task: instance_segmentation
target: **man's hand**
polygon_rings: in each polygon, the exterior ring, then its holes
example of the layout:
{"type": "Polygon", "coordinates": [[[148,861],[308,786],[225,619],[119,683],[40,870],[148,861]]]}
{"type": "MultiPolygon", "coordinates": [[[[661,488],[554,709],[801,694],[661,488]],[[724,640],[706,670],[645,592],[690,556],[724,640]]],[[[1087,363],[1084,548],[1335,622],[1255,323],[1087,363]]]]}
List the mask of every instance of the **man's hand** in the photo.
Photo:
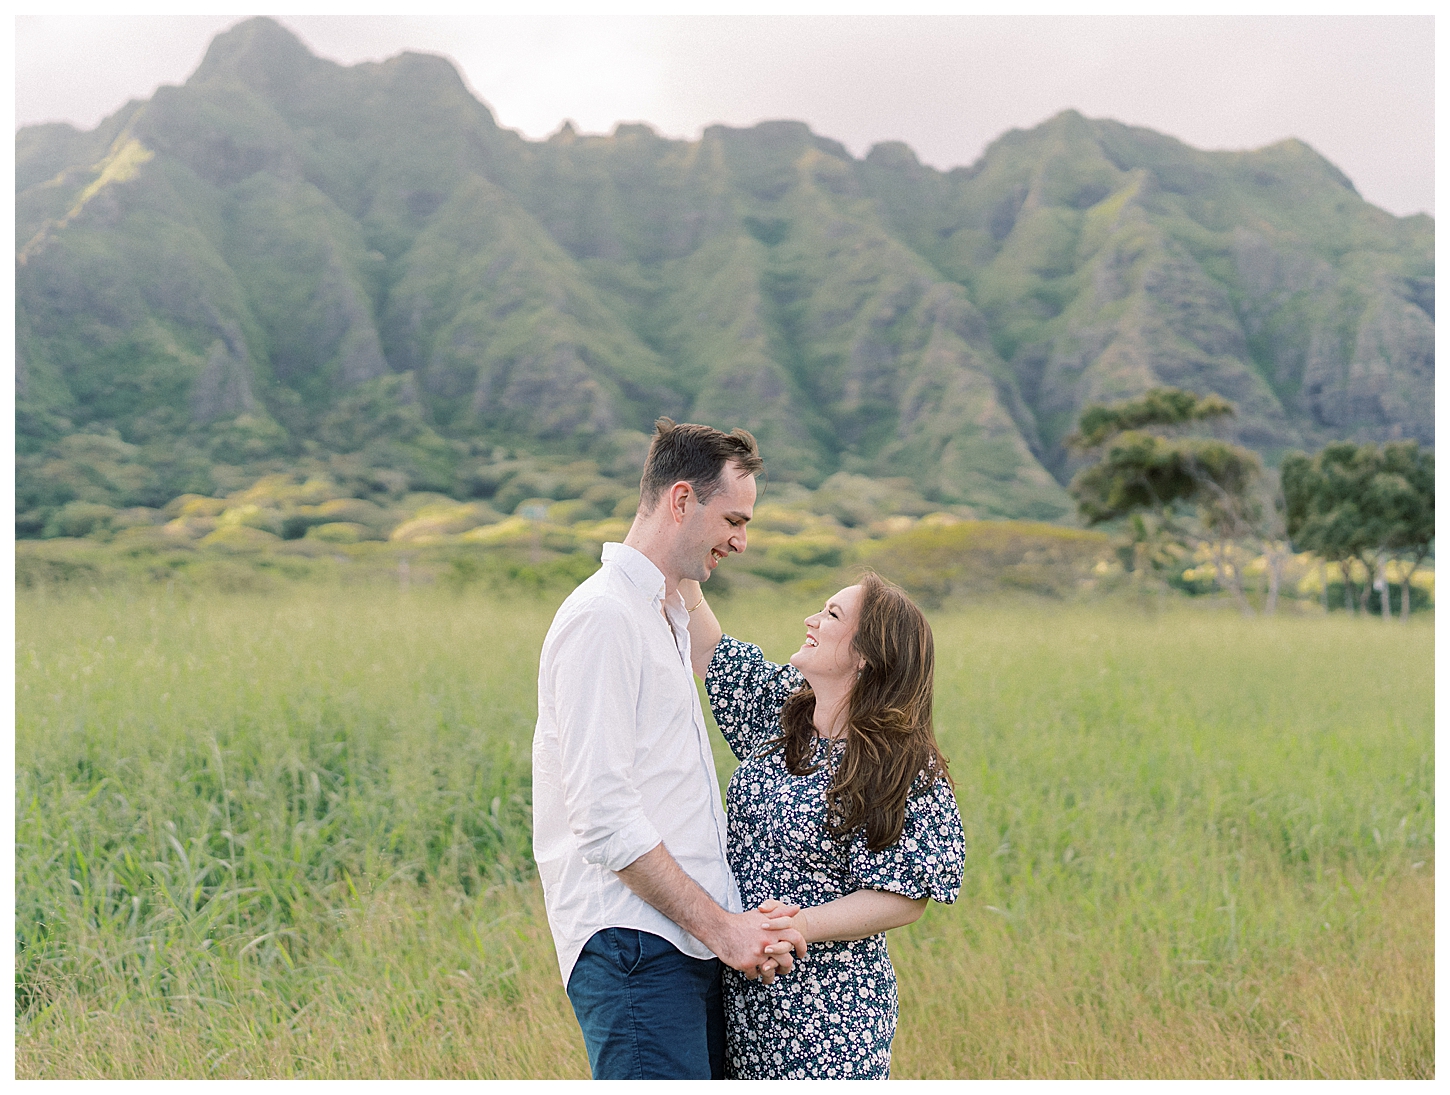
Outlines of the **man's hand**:
{"type": "Polygon", "coordinates": [[[616,873],[621,880],[641,898],[698,939],[728,965],[751,976],[759,976],[769,984],[777,970],[788,972],[793,965],[793,951],[804,957],[806,950],[805,939],[794,928],[770,928],[767,917],[758,911],[733,914],[725,911],[681,869],[662,843],[616,873]]]}
{"type": "MultiPolygon", "coordinates": [[[[759,905],[757,911],[767,915],[770,929],[795,928],[802,936],[808,945],[810,938],[806,937],[804,912],[799,905],[788,905],[774,899],[769,899],[759,905]]],[[[762,962],[758,972],[759,979],[767,985],[772,983],[779,967],[778,961],[772,957],[762,962]]],[[[766,947],[767,955],[782,954],[794,949],[792,943],[783,941],[766,947]]],[[[747,979],[754,979],[755,975],[747,973],[747,979]]]]}
{"type": "Polygon", "coordinates": [[[806,943],[800,932],[789,926],[772,928],[767,918],[758,910],[732,914],[722,912],[717,923],[712,927],[708,937],[700,936],[701,940],[727,965],[742,972],[751,980],[757,977],[769,985],[777,973],[789,973],[796,957],[806,955],[806,943]]]}

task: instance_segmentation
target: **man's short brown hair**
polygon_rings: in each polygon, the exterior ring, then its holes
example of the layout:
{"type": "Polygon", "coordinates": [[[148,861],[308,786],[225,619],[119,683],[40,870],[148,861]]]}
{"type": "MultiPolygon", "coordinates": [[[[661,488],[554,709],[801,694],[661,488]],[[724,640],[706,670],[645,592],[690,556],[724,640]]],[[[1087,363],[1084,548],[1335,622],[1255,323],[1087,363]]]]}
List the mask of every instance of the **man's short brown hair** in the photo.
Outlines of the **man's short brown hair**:
{"type": "Polygon", "coordinates": [[[639,510],[642,514],[651,513],[661,493],[678,481],[690,483],[700,504],[706,504],[723,488],[725,467],[732,460],[744,474],[757,475],[764,469],[755,438],[746,430],[738,428],[727,434],[708,426],[699,424],[677,424],[668,417],[660,417],[656,422],[641,481],[641,500],[639,510]]]}

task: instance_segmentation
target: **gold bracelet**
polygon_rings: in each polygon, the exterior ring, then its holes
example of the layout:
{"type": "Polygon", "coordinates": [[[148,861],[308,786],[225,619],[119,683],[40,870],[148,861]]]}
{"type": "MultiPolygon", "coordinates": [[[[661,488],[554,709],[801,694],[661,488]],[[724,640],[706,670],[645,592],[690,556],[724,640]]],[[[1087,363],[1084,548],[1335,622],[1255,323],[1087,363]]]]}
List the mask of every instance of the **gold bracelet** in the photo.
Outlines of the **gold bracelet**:
{"type": "Polygon", "coordinates": [[[696,605],[688,609],[688,613],[692,613],[703,604],[705,597],[703,590],[700,598],[697,602],[696,605]]]}

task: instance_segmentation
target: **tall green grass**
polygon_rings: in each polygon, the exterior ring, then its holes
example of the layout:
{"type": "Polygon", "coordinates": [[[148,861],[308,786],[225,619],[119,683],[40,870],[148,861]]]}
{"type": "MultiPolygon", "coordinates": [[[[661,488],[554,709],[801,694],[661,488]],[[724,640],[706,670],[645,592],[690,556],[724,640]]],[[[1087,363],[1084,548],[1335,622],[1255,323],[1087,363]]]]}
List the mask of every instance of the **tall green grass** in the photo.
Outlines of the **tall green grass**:
{"type": "MultiPolygon", "coordinates": [[[[556,601],[470,590],[299,587],[260,595],[21,591],[17,603],[17,1073],[22,1076],[580,1076],[588,1067],[558,976],[529,853],[529,758],[537,651],[556,601]]],[[[937,733],[951,762],[968,841],[963,897],[891,936],[903,1003],[893,1073],[902,1076],[1430,1076],[1433,1072],[1433,765],[1431,627],[1339,618],[1252,619],[1184,608],[1153,616],[1109,605],[1059,608],[1024,600],[938,612],[937,733]]],[[[741,596],[718,606],[725,625],[783,659],[798,643],[806,604],[741,596]]]]}

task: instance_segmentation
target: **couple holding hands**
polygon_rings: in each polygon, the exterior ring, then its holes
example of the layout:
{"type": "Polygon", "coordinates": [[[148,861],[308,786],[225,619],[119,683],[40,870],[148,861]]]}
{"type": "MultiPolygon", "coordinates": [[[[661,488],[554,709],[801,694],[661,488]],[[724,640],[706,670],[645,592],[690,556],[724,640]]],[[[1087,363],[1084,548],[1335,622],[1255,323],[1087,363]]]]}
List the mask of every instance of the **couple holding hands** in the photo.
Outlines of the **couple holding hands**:
{"type": "Polygon", "coordinates": [[[961,885],[965,844],[953,790],[932,730],[933,640],[927,620],[902,591],[869,572],[806,619],[804,642],[784,666],[767,661],[758,646],[723,634],[700,586],[728,554],[744,551],[762,462],[752,435],[659,419],[644,466],[639,510],[624,542],[604,545],[603,565],[561,605],[542,647],[533,755],[534,849],[563,980],[582,1030],[594,1078],[886,1078],[897,1017],[896,985],[884,932],[917,920],[928,899],[954,902],[961,885]],[[723,804],[694,676],[702,677],[715,720],[739,763],[723,804]]]}

